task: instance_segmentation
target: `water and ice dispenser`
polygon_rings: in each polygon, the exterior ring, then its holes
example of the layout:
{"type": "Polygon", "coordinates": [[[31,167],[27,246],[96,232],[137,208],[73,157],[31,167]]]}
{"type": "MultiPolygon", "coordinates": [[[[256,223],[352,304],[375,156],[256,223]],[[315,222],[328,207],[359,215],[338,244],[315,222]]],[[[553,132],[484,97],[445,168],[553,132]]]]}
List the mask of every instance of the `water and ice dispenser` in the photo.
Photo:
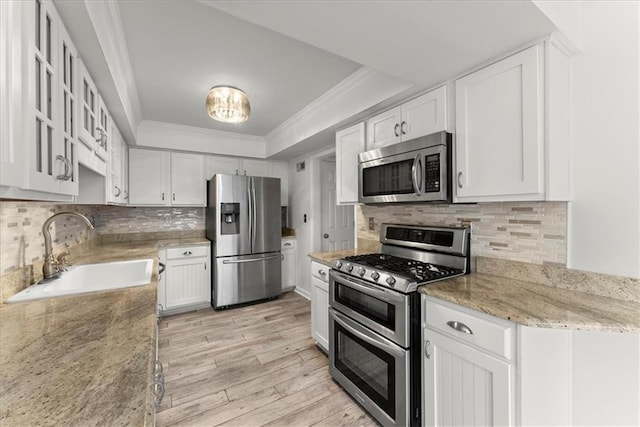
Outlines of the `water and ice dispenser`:
{"type": "Polygon", "coordinates": [[[221,234],[239,234],[239,227],[240,203],[220,203],[220,214],[221,234]]]}

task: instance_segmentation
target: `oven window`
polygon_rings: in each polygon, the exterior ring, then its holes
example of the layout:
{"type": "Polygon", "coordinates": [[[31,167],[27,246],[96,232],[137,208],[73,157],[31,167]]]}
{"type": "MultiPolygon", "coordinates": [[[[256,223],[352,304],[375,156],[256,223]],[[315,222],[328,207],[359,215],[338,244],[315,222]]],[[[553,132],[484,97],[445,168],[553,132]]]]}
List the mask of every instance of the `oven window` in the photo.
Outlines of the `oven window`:
{"type": "Polygon", "coordinates": [[[335,331],[334,336],[335,366],[344,375],[393,419],[395,419],[395,358],[382,350],[360,339],[345,329],[341,325],[334,323],[335,331]]]}
{"type": "Polygon", "coordinates": [[[401,161],[395,162],[378,166],[365,167],[362,171],[362,188],[363,196],[391,195],[396,194],[411,194],[415,192],[413,185],[412,174],[413,158],[401,161]]]}
{"type": "Polygon", "coordinates": [[[395,323],[395,306],[386,302],[373,297],[353,289],[336,281],[335,284],[335,300],[345,306],[389,329],[395,331],[396,326],[395,323]]]}

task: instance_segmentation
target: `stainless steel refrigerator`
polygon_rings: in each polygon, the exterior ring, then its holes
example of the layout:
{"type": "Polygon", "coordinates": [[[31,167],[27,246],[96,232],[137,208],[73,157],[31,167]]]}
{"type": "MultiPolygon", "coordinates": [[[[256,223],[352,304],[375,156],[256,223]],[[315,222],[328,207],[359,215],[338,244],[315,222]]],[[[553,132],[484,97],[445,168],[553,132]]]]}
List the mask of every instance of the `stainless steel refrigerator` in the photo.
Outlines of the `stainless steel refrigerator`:
{"type": "Polygon", "coordinates": [[[206,226],[207,238],[212,241],[214,267],[212,271],[212,306],[216,309],[279,296],[281,292],[281,235],[280,178],[271,178],[216,174],[208,183],[208,204],[206,216],[206,226]]]}

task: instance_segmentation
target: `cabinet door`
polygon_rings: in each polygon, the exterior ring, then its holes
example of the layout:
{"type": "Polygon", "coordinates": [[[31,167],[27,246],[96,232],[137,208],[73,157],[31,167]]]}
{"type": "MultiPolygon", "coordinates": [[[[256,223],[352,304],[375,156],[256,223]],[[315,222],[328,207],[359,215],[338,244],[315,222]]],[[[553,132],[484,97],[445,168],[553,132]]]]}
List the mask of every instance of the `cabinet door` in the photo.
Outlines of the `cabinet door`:
{"type": "Polygon", "coordinates": [[[446,87],[442,86],[419,97],[409,101],[401,105],[401,114],[402,120],[400,126],[403,141],[405,141],[447,129],[446,98],[446,87]]]}
{"type": "Polygon", "coordinates": [[[210,272],[207,258],[199,257],[176,260],[168,259],[166,264],[165,281],[165,309],[170,310],[179,307],[207,303],[210,301],[210,290],[209,283],[210,272]]]}
{"type": "Polygon", "coordinates": [[[296,253],[295,249],[282,249],[282,288],[283,292],[289,291],[294,289],[296,285],[296,263],[295,259],[296,257],[296,253]]]}
{"type": "Polygon", "coordinates": [[[242,174],[248,176],[257,176],[262,177],[267,176],[267,170],[268,162],[263,160],[247,159],[242,159],[242,174]]]}
{"type": "Polygon", "coordinates": [[[311,328],[312,336],[321,348],[328,352],[329,334],[329,321],[328,317],[329,297],[329,284],[315,277],[311,277],[311,283],[311,328]]]}
{"type": "Polygon", "coordinates": [[[215,174],[219,174],[238,175],[240,172],[240,162],[237,158],[214,156],[210,156],[208,159],[208,164],[206,176],[206,180],[210,180],[215,174]]]}
{"type": "Polygon", "coordinates": [[[96,87],[83,62],[78,59],[79,91],[80,89],[80,123],[78,136],[80,141],[91,153],[95,152],[97,143],[96,138],[96,130],[99,124],[98,113],[98,95],[96,87]]]}
{"type": "Polygon", "coordinates": [[[514,420],[513,377],[513,365],[426,328],[424,332],[423,352],[424,424],[430,426],[480,425],[512,425],[514,420]]]}
{"type": "Polygon", "coordinates": [[[204,158],[200,155],[195,154],[175,153],[171,153],[171,204],[179,206],[205,206],[205,194],[206,190],[203,169],[204,158]]]}
{"type": "Polygon", "coordinates": [[[464,201],[537,200],[543,199],[543,167],[542,88],[539,46],[535,46],[475,72],[456,81],[456,155],[457,175],[455,179],[457,200],[464,201]]]}
{"type": "Polygon", "coordinates": [[[96,129],[96,136],[99,141],[97,141],[95,154],[102,160],[107,161],[108,151],[110,150],[111,136],[111,118],[105,103],[102,97],[98,95],[98,125],[96,129]]]}
{"type": "Polygon", "coordinates": [[[170,205],[169,182],[170,177],[169,172],[170,166],[169,153],[160,151],[150,150],[131,149],[129,152],[129,176],[130,204],[135,205],[155,205],[166,206],[170,205]]]}
{"type": "Polygon", "coordinates": [[[401,130],[401,107],[396,107],[372,117],[367,120],[367,128],[366,151],[371,150],[395,143],[400,142],[402,137],[401,130]]]}
{"type": "Polygon", "coordinates": [[[358,169],[358,154],[365,150],[365,128],[364,121],[353,126],[336,133],[336,200],[338,204],[354,204],[358,203],[358,182],[359,178],[358,169]]]}
{"type": "Polygon", "coordinates": [[[278,178],[280,178],[281,182],[281,206],[288,206],[288,163],[284,162],[269,162],[270,166],[270,171],[268,172],[268,176],[278,178]]]}

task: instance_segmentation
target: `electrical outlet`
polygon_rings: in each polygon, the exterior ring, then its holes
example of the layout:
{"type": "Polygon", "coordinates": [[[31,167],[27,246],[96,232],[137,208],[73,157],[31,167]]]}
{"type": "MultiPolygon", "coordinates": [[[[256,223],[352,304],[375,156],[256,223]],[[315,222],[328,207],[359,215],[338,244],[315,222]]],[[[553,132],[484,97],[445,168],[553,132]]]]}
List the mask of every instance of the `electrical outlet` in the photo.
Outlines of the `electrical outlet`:
{"type": "Polygon", "coordinates": [[[374,222],[374,218],[370,216],[368,226],[369,230],[374,230],[375,226],[374,222]]]}

